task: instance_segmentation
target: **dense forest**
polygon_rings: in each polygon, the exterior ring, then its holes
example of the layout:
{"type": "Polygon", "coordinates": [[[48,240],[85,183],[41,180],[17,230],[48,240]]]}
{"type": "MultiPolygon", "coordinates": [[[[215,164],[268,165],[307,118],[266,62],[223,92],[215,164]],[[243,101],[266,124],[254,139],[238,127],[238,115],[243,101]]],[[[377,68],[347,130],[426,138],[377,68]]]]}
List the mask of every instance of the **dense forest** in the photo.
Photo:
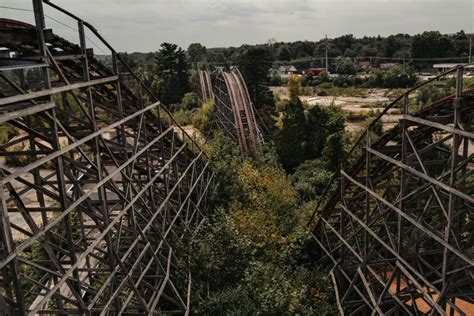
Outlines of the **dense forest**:
{"type": "MultiPolygon", "coordinates": [[[[264,44],[256,45],[243,45],[239,47],[215,48],[208,48],[198,43],[192,43],[187,49],[187,54],[190,64],[205,63],[221,64],[223,65],[236,63],[247,50],[253,48],[262,48],[268,52],[269,61],[279,63],[291,63],[298,67],[323,66],[327,47],[328,58],[332,62],[339,57],[349,57],[353,59],[371,61],[376,64],[387,62],[409,62],[418,68],[423,68],[435,62],[467,62],[469,58],[470,35],[462,31],[452,34],[442,34],[436,31],[428,31],[417,35],[399,34],[382,37],[383,36],[357,38],[350,34],[334,38],[324,39],[317,41],[298,41],[289,43],[279,42],[273,39],[264,44]]],[[[149,64],[154,60],[156,53],[133,53],[127,54],[131,62],[136,66],[149,64]]]]}
{"type": "MultiPolygon", "coordinates": [[[[433,63],[468,62],[470,53],[470,34],[460,31],[454,34],[442,34],[436,31],[429,31],[417,35],[399,34],[386,37],[367,37],[357,38],[352,35],[345,35],[330,39],[323,39],[315,42],[309,41],[301,41],[286,43],[269,40],[266,44],[221,48],[207,48],[199,43],[193,43],[185,50],[174,44],[164,43],[158,51],[146,53],[120,53],[121,57],[135,70],[141,74],[143,80],[152,87],[163,102],[168,105],[179,103],[186,92],[193,90],[193,79],[187,81],[187,74],[193,69],[238,65],[243,73],[257,107],[264,102],[271,103],[272,95],[263,89],[258,89],[257,85],[281,85],[287,83],[277,76],[268,76],[267,72],[273,67],[290,64],[300,69],[311,67],[325,67],[325,56],[327,48],[329,72],[340,75],[332,79],[327,76],[303,78],[302,85],[315,87],[327,82],[339,87],[353,86],[389,88],[408,88],[418,82],[417,71],[432,70],[433,63]],[[360,70],[357,64],[362,61],[369,61],[374,68],[368,76],[357,76],[360,70]],[[386,71],[376,70],[383,62],[399,65],[386,71]]],[[[111,63],[110,56],[97,56],[104,62],[111,63]]]]}

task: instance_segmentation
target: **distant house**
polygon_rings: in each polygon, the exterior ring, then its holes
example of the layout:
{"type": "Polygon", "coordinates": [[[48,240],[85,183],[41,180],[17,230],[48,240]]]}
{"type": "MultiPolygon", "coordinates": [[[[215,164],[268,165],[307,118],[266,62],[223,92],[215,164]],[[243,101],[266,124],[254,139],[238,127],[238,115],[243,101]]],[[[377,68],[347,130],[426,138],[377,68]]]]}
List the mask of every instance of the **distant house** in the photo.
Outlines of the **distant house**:
{"type": "Polygon", "coordinates": [[[359,71],[363,71],[367,72],[371,70],[372,70],[372,66],[370,62],[371,61],[360,61],[357,66],[359,71]]]}
{"type": "Polygon", "coordinates": [[[278,76],[279,76],[282,78],[287,78],[293,75],[297,74],[298,71],[297,68],[292,65],[280,65],[282,66],[278,66],[277,71],[278,76]]]}
{"type": "Polygon", "coordinates": [[[393,68],[398,67],[401,65],[397,63],[383,63],[381,64],[380,65],[380,69],[384,70],[388,70],[393,68]]]}
{"type": "Polygon", "coordinates": [[[325,68],[309,68],[304,70],[303,69],[302,74],[303,76],[307,76],[318,77],[327,72],[325,68]]]}

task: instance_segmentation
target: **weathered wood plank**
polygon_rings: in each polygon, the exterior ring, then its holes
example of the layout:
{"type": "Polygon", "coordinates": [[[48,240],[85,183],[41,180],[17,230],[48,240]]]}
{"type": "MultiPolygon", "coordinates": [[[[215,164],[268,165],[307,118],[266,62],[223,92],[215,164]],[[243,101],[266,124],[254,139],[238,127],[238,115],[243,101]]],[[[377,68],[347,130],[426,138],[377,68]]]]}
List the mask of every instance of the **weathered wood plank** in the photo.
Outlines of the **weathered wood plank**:
{"type": "MultiPolygon", "coordinates": [[[[37,45],[37,39],[38,41],[36,29],[32,28],[30,29],[24,28],[5,28],[1,27],[0,30],[0,45],[2,46],[15,45],[27,43],[31,43],[37,45]]],[[[44,30],[45,40],[48,41],[53,39],[53,34],[52,30],[48,29],[44,30]]]]}
{"type": "Polygon", "coordinates": [[[45,103],[31,106],[27,108],[10,112],[2,114],[0,114],[0,123],[2,122],[6,122],[11,120],[40,112],[56,107],[56,104],[53,102],[49,102],[45,103]]]}
{"type": "Polygon", "coordinates": [[[26,101],[51,95],[59,93],[87,87],[95,85],[103,84],[111,82],[118,80],[118,76],[109,76],[111,77],[102,78],[63,86],[29,93],[20,95],[3,98],[0,99],[0,106],[19,102],[26,101]]]}

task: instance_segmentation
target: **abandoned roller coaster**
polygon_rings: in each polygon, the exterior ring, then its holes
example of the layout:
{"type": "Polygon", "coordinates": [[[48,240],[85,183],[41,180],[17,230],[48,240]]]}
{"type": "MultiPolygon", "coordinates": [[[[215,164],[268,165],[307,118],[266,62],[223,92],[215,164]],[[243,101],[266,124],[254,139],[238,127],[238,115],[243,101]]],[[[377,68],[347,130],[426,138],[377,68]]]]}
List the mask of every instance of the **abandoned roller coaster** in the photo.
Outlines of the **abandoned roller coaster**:
{"type": "MultiPolygon", "coordinates": [[[[201,226],[206,213],[213,174],[205,153],[178,125],[154,95],[94,27],[73,14],[47,0],[32,0],[35,25],[0,18],[0,123],[10,125],[14,131],[0,147],[0,195],[0,315],[70,314],[91,315],[190,314],[192,277],[187,266],[192,257],[183,257],[183,246],[201,226]],[[76,21],[79,43],[67,41],[46,27],[44,5],[76,21]],[[88,36],[94,37],[110,51],[112,66],[100,63],[88,43],[88,36]]],[[[322,271],[330,271],[340,315],[474,315],[474,132],[474,90],[463,87],[464,66],[459,66],[410,90],[390,104],[367,128],[352,148],[329,184],[308,226],[317,245],[318,260],[315,264],[322,271]],[[418,92],[439,80],[455,80],[454,94],[420,107],[412,102],[418,92]],[[374,132],[380,122],[393,111],[402,113],[398,125],[377,138],[374,132]]],[[[218,69],[214,84],[208,71],[199,72],[200,94],[205,102],[214,101],[217,126],[239,147],[242,158],[249,155],[261,156],[262,138],[246,85],[238,69],[218,69]]]]}
{"type": "Polygon", "coordinates": [[[202,101],[205,103],[212,102],[214,101],[214,95],[211,78],[209,71],[205,70],[198,70],[199,81],[198,84],[199,85],[198,90],[200,96],[202,101]]]}
{"type": "Polygon", "coordinates": [[[2,164],[0,168],[1,195],[0,216],[0,315],[70,314],[189,314],[192,277],[184,264],[177,265],[177,250],[202,223],[206,208],[207,192],[213,176],[204,153],[182,129],[165,123],[174,120],[154,95],[128,67],[116,52],[91,25],[49,1],[33,0],[35,25],[0,19],[0,45],[4,57],[0,60],[0,122],[14,126],[16,135],[1,145],[0,156],[23,163],[14,168],[2,164]],[[58,36],[45,26],[44,4],[77,21],[79,44],[74,44],[58,36]],[[99,62],[87,44],[87,35],[94,36],[110,50],[114,66],[107,67],[99,62]],[[119,69],[124,69],[129,80],[125,85],[119,69]]]}
{"type": "Polygon", "coordinates": [[[214,93],[216,113],[216,121],[219,128],[227,137],[239,145],[241,156],[243,158],[247,155],[251,155],[258,159],[261,155],[263,138],[256,120],[255,110],[251,100],[244,80],[238,68],[232,67],[229,71],[219,68],[214,86],[214,93]]]}
{"type": "Polygon", "coordinates": [[[320,259],[317,265],[323,270],[329,268],[340,313],[348,315],[400,315],[474,315],[474,309],[474,180],[474,136],[473,129],[474,107],[474,90],[463,90],[463,67],[457,67],[407,92],[389,105],[365,131],[354,146],[333,178],[309,224],[313,236],[319,247],[320,259]],[[429,84],[447,79],[456,81],[455,93],[419,109],[413,108],[412,96],[429,84]],[[375,141],[373,132],[375,126],[391,111],[396,109],[402,113],[399,124],[375,141]]]}

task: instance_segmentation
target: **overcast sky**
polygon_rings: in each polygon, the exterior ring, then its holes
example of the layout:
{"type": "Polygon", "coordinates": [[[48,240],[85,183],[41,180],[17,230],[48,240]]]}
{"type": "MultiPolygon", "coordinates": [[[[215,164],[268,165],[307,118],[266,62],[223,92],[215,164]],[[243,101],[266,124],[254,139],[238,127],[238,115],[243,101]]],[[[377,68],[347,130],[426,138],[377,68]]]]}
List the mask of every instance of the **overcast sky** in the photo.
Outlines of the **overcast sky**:
{"type": "MultiPolygon", "coordinates": [[[[95,26],[115,48],[121,51],[156,51],[161,43],[166,41],[176,43],[186,48],[191,42],[199,42],[209,47],[236,46],[246,43],[251,44],[267,42],[271,37],[279,41],[319,40],[326,34],[331,37],[352,33],[357,36],[370,35],[387,35],[397,33],[415,34],[427,30],[437,30],[444,33],[452,33],[463,29],[467,32],[473,32],[474,0],[52,0],[95,26]]],[[[14,11],[0,7],[0,17],[32,21],[32,14],[28,12],[14,11]]],[[[0,0],[0,6],[31,9],[31,0],[0,0]]],[[[71,38],[76,33],[48,18],[46,23],[61,35],[71,38]]],[[[75,26],[74,22],[54,11],[47,9],[47,14],[68,25],[75,26]]]]}

